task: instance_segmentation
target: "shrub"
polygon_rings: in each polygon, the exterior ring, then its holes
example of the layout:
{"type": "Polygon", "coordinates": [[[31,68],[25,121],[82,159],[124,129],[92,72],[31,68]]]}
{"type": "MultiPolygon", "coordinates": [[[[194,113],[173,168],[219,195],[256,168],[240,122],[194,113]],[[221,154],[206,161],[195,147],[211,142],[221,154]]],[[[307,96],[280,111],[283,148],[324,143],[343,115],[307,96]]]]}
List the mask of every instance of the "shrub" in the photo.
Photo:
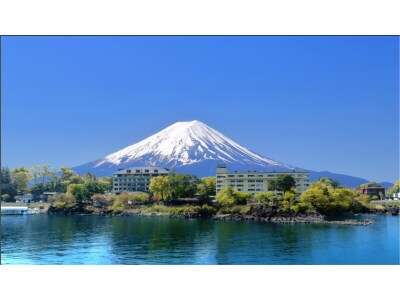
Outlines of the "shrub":
{"type": "Polygon", "coordinates": [[[101,207],[102,208],[110,206],[112,203],[112,201],[109,196],[108,198],[106,195],[100,194],[95,194],[91,197],[92,203],[93,201],[93,206],[97,207],[101,207]]]}
{"type": "Polygon", "coordinates": [[[58,194],[53,196],[49,199],[51,206],[57,209],[65,209],[67,210],[75,208],[77,206],[77,202],[75,197],[71,194],[66,194],[62,193],[64,194],[58,194]]]}
{"type": "MultiPolygon", "coordinates": [[[[315,209],[319,213],[326,215],[338,215],[347,212],[361,212],[369,209],[369,199],[353,190],[345,188],[337,188],[333,185],[324,181],[318,181],[310,186],[301,196],[300,201],[301,205],[309,206],[315,209]]],[[[299,209],[298,205],[297,209],[299,209]]]]}
{"type": "Polygon", "coordinates": [[[234,191],[232,187],[227,187],[223,189],[217,194],[216,198],[218,203],[222,206],[242,205],[246,204],[248,200],[252,197],[252,194],[238,191],[234,191]]]}
{"type": "Polygon", "coordinates": [[[206,177],[201,179],[196,188],[197,192],[197,194],[200,200],[209,200],[211,196],[215,196],[216,186],[216,178],[214,177],[206,177]]]}
{"type": "Polygon", "coordinates": [[[113,199],[111,209],[113,212],[114,213],[122,213],[126,208],[126,203],[120,198],[117,197],[113,199]]]}
{"type": "Polygon", "coordinates": [[[203,217],[210,217],[216,214],[217,210],[212,206],[210,206],[206,204],[204,205],[202,205],[199,210],[199,215],[203,217]]]}
{"type": "Polygon", "coordinates": [[[367,195],[358,193],[352,200],[351,203],[350,210],[355,213],[357,213],[368,212],[372,207],[370,203],[371,198],[367,195]]]}
{"type": "Polygon", "coordinates": [[[71,184],[68,186],[67,193],[73,196],[78,202],[82,202],[90,197],[90,195],[88,194],[84,184],[71,184]]]}
{"type": "Polygon", "coordinates": [[[143,204],[148,202],[150,198],[148,194],[143,192],[133,192],[131,193],[122,193],[118,195],[113,195],[111,198],[112,201],[112,205],[111,209],[116,213],[120,213],[126,209],[136,204],[143,204]]]}
{"type": "Polygon", "coordinates": [[[195,206],[185,205],[186,206],[172,207],[170,209],[170,215],[173,216],[177,216],[194,217],[199,215],[200,208],[199,206],[195,206]]]}
{"type": "Polygon", "coordinates": [[[250,213],[251,209],[251,207],[246,205],[236,205],[232,206],[228,206],[222,207],[219,211],[220,213],[225,214],[236,214],[245,215],[250,213]]]}
{"type": "Polygon", "coordinates": [[[216,198],[217,202],[222,206],[231,206],[235,204],[235,198],[234,191],[231,187],[228,187],[224,188],[220,191],[217,193],[216,198]]]}
{"type": "Polygon", "coordinates": [[[154,205],[146,207],[143,208],[143,211],[149,213],[167,213],[171,210],[169,208],[163,205],[159,204],[155,205],[154,205]]]}
{"type": "Polygon", "coordinates": [[[300,202],[298,203],[297,203],[292,206],[292,210],[296,213],[308,213],[313,211],[313,207],[308,204],[300,202]]]}
{"type": "Polygon", "coordinates": [[[329,192],[328,187],[325,185],[321,186],[313,184],[302,194],[300,198],[300,202],[305,206],[310,206],[314,208],[318,212],[322,214],[325,214],[329,212],[330,203],[329,192]]]}
{"type": "Polygon", "coordinates": [[[256,203],[261,204],[269,204],[273,202],[275,195],[275,193],[271,192],[258,192],[260,193],[256,193],[254,198],[256,203]]]}
{"type": "Polygon", "coordinates": [[[8,202],[12,202],[13,200],[11,196],[7,194],[3,194],[2,196],[1,194],[1,201],[8,202]]]}
{"type": "Polygon", "coordinates": [[[235,204],[239,205],[243,205],[247,204],[248,200],[250,200],[252,198],[252,194],[250,193],[243,192],[237,191],[238,192],[234,192],[235,202],[235,204]]]}
{"type": "Polygon", "coordinates": [[[120,200],[128,205],[131,205],[135,203],[145,203],[149,201],[149,194],[148,194],[144,192],[133,192],[129,193],[123,193],[117,196],[120,200]]]}

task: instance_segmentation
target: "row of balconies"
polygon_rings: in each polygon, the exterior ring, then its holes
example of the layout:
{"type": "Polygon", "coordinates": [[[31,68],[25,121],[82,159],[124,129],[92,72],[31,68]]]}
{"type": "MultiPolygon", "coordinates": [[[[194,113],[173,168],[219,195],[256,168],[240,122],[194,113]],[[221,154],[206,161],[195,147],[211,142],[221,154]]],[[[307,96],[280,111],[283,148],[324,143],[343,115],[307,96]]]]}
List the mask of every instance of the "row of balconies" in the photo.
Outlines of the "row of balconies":
{"type": "MultiPolygon", "coordinates": [[[[276,174],[260,174],[256,175],[252,174],[235,174],[221,175],[217,175],[217,179],[220,178],[232,178],[236,177],[243,178],[247,177],[254,178],[252,177],[264,178],[269,177],[267,178],[276,177],[281,174],[278,173],[276,174]]],[[[309,177],[305,174],[289,174],[295,178],[306,178],[309,177]]]]}

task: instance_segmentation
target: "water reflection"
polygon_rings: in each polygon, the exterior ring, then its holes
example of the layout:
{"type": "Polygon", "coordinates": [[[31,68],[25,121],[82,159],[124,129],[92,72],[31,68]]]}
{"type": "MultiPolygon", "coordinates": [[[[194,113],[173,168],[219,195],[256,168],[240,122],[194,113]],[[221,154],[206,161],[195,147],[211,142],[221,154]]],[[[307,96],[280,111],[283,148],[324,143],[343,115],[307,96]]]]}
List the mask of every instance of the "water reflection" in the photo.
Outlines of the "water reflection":
{"type": "Polygon", "coordinates": [[[399,218],[390,216],[378,216],[376,224],[369,226],[312,225],[279,225],[248,222],[172,219],[164,217],[110,217],[88,216],[58,216],[35,215],[31,216],[6,216],[1,218],[2,232],[1,249],[2,263],[43,264],[399,264],[399,218]]]}

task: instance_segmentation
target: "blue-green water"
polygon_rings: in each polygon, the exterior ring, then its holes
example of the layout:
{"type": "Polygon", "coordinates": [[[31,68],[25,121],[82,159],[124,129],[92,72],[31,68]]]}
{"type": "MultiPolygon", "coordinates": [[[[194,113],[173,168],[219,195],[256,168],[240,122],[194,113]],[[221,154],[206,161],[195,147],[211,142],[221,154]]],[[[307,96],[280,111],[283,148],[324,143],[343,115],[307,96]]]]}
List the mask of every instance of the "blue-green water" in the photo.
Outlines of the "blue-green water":
{"type": "Polygon", "coordinates": [[[2,236],[1,243],[1,263],[6,264],[399,264],[399,217],[389,216],[367,216],[375,219],[376,223],[368,226],[318,225],[282,225],[248,222],[172,219],[161,217],[124,217],[30,215],[32,216],[2,216],[1,221],[2,236]]]}

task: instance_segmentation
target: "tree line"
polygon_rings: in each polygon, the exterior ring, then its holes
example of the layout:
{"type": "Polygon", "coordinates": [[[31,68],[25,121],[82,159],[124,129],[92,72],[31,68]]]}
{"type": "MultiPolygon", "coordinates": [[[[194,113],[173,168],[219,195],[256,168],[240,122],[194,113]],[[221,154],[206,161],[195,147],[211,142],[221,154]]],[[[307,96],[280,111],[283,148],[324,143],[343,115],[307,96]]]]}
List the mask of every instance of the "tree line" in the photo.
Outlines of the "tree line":
{"type": "Polygon", "coordinates": [[[107,191],[111,191],[112,181],[110,177],[103,177],[99,178],[89,173],[82,176],[75,173],[72,169],[65,167],[60,168],[60,170],[56,170],[52,169],[46,165],[42,166],[36,166],[29,169],[23,167],[10,170],[9,168],[2,168],[0,176],[1,188],[1,200],[7,202],[14,202],[17,195],[27,193],[31,193],[34,199],[39,197],[45,192],[67,193],[68,191],[75,195],[78,199],[83,200],[89,197],[95,193],[103,193],[107,191]]]}

